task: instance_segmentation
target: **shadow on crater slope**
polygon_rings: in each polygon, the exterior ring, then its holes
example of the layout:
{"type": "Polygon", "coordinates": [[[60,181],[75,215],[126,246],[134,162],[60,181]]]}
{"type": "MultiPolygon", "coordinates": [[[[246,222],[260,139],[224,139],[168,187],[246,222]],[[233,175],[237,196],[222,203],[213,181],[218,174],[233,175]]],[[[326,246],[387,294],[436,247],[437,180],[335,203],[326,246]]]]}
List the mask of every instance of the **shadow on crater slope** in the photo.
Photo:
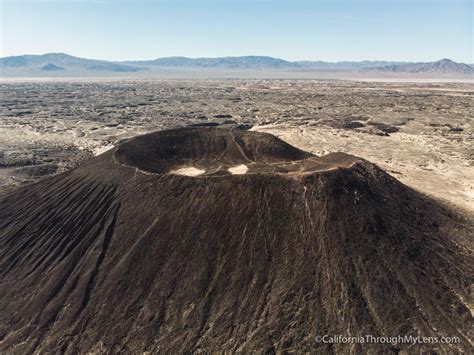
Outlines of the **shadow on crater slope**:
{"type": "Polygon", "coordinates": [[[317,157],[295,148],[270,135],[245,131],[210,128],[188,128],[154,133],[137,137],[69,172],[26,186],[0,197],[0,351],[11,353],[48,352],[146,352],[175,353],[228,351],[362,353],[411,351],[468,352],[472,345],[472,317],[469,309],[473,270],[470,230],[463,218],[398,182],[372,163],[343,153],[317,157]],[[315,337],[323,335],[380,336],[410,335],[459,337],[459,344],[319,344],[315,337]]]}

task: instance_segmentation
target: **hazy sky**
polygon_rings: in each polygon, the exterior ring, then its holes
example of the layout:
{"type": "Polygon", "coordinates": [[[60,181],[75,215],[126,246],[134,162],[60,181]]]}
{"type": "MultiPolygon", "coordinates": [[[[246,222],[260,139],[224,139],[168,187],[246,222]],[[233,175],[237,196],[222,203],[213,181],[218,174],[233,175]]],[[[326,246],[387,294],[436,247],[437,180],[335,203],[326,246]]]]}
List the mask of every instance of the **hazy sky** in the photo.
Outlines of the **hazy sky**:
{"type": "Polygon", "coordinates": [[[286,0],[109,0],[0,0],[1,56],[25,54],[41,54],[49,52],[62,52],[83,57],[115,60],[132,59],[149,59],[168,56],[210,57],[248,55],[267,55],[292,60],[387,60],[432,61],[445,57],[458,61],[473,63],[473,0],[324,0],[286,0]]]}

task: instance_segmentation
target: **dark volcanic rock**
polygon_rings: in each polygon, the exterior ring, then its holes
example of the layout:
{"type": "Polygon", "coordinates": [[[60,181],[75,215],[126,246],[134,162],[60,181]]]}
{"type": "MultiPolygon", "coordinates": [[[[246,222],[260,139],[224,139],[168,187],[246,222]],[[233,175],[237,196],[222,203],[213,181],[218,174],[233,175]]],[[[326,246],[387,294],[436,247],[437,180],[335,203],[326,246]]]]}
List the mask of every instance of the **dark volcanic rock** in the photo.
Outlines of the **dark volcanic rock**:
{"type": "Polygon", "coordinates": [[[238,129],[245,130],[251,130],[249,129],[253,128],[253,124],[247,123],[243,123],[241,124],[237,124],[236,128],[238,129]]]}
{"type": "Polygon", "coordinates": [[[41,164],[39,165],[27,166],[15,169],[15,176],[19,176],[23,177],[28,178],[43,176],[49,175],[54,173],[57,171],[58,167],[54,164],[41,164]]]}
{"type": "Polygon", "coordinates": [[[132,353],[251,352],[388,353],[395,347],[385,344],[317,344],[317,335],[387,336],[408,335],[460,337],[460,344],[397,344],[398,348],[407,351],[469,352],[472,320],[467,304],[474,266],[466,244],[467,229],[453,213],[403,185],[371,163],[346,154],[331,154],[320,158],[297,149],[270,135],[235,129],[189,128],[147,134],[130,140],[71,171],[19,189],[0,198],[0,353],[56,353],[119,352],[132,353]],[[176,172],[185,167],[202,172],[196,177],[180,175],[176,172]],[[231,175],[228,170],[237,165],[247,167],[247,174],[231,175]]]}
{"type": "Polygon", "coordinates": [[[216,118],[222,118],[220,119],[228,118],[226,119],[232,118],[232,115],[226,114],[218,114],[213,116],[216,118]]]}
{"type": "Polygon", "coordinates": [[[187,126],[191,127],[215,127],[220,125],[220,123],[218,122],[200,122],[198,123],[194,123],[187,126]]]}
{"type": "Polygon", "coordinates": [[[375,127],[379,130],[383,132],[388,134],[391,133],[395,133],[399,131],[399,128],[394,126],[382,123],[374,122],[369,122],[368,124],[375,127]]]}
{"type": "Polygon", "coordinates": [[[208,122],[204,122],[194,123],[187,126],[190,127],[217,127],[225,129],[234,129],[247,130],[252,129],[253,125],[249,123],[239,123],[235,121],[231,120],[227,120],[223,122],[210,121],[208,122]]]}
{"type": "Polygon", "coordinates": [[[355,121],[348,121],[343,123],[342,127],[348,129],[360,128],[365,126],[365,125],[359,122],[355,121]]]}

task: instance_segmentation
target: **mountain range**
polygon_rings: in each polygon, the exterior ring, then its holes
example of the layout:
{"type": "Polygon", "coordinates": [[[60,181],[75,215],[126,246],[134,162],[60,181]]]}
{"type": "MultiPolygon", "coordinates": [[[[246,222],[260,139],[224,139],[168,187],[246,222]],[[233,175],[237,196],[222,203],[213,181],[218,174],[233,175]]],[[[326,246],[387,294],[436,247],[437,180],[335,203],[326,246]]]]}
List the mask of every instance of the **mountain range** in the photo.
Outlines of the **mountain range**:
{"type": "Polygon", "coordinates": [[[433,62],[405,62],[383,61],[361,61],[357,62],[349,61],[334,62],[316,61],[288,61],[283,59],[266,56],[249,56],[206,58],[168,57],[142,61],[124,61],[118,62],[80,58],[62,53],[49,53],[42,55],[28,55],[12,56],[0,58],[0,76],[33,76],[47,72],[51,75],[65,76],[73,74],[87,76],[111,73],[131,73],[147,71],[155,71],[161,69],[194,69],[217,70],[257,70],[316,71],[368,71],[384,73],[443,73],[470,74],[474,73],[474,66],[455,62],[449,59],[443,59],[433,62]]]}
{"type": "Polygon", "coordinates": [[[380,70],[396,72],[418,73],[423,72],[438,72],[442,73],[449,72],[454,72],[468,74],[472,74],[474,71],[474,67],[463,63],[458,63],[448,59],[442,59],[435,62],[404,63],[396,65],[389,65],[378,68],[380,70]]]}
{"type": "Polygon", "coordinates": [[[143,69],[136,66],[132,66],[101,60],[95,60],[76,57],[62,53],[50,53],[42,55],[30,55],[12,56],[0,58],[0,72],[17,69],[29,69],[30,71],[39,70],[50,70],[55,67],[62,68],[68,71],[80,70],[95,71],[120,72],[135,72],[143,69]]]}

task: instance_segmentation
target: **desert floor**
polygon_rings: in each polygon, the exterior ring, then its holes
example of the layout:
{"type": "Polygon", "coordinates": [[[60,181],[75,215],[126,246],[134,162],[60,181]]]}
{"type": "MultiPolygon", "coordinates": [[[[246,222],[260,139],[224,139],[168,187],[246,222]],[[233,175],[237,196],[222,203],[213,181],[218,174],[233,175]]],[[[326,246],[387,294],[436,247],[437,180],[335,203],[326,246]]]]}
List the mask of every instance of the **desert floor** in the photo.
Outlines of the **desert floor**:
{"type": "Polygon", "coordinates": [[[253,130],[271,133],[302,149],[321,155],[337,151],[353,154],[374,162],[407,185],[470,213],[474,213],[474,180],[473,149],[474,83],[380,82],[328,80],[282,80],[221,79],[217,80],[175,80],[27,81],[0,82],[0,192],[6,192],[19,185],[70,169],[117,144],[124,139],[146,132],[198,123],[234,121],[247,124],[253,130]]]}

